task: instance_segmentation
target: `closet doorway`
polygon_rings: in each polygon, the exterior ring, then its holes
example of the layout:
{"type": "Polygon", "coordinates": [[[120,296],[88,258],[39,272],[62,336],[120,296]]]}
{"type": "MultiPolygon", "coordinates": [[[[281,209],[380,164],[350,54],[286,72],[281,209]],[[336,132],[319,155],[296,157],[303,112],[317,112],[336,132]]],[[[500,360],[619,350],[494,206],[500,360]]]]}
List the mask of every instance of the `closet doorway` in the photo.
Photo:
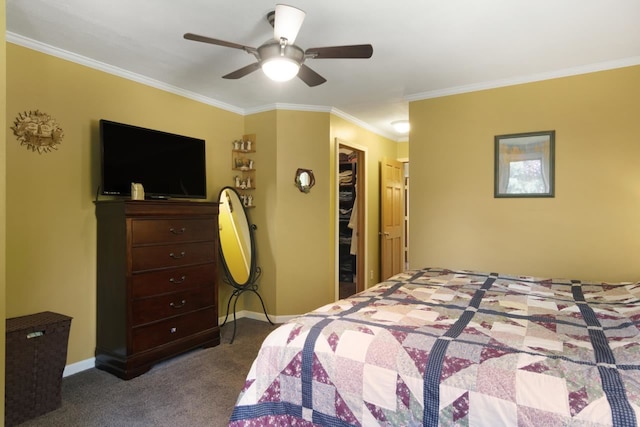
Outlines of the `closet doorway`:
{"type": "Polygon", "coordinates": [[[365,286],[366,256],[366,226],[365,222],[366,214],[365,166],[366,162],[366,149],[338,140],[337,145],[337,175],[336,179],[337,185],[337,236],[336,240],[337,248],[337,267],[338,277],[336,294],[340,300],[363,290],[365,286]]]}

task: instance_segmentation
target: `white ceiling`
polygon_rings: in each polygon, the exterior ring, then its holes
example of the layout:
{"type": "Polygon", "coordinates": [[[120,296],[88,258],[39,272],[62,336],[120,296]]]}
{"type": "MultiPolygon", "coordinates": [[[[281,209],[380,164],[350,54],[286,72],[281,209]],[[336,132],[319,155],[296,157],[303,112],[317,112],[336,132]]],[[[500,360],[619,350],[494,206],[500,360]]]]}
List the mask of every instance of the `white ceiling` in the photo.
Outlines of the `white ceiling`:
{"type": "Polygon", "coordinates": [[[265,16],[275,7],[275,0],[6,0],[7,40],[174,91],[243,114],[281,107],[306,110],[333,111],[380,134],[398,140],[405,138],[390,127],[391,121],[408,118],[408,101],[624,66],[640,64],[640,0],[404,0],[392,1],[368,0],[285,0],[281,2],[303,9],[307,15],[295,43],[302,48],[371,43],[374,50],[372,59],[310,59],[306,64],[327,79],[326,83],[309,89],[299,78],[283,83],[272,82],[259,70],[239,80],[225,80],[221,76],[256,61],[254,57],[240,50],[184,40],[183,33],[190,32],[257,48],[273,35],[265,16]]]}

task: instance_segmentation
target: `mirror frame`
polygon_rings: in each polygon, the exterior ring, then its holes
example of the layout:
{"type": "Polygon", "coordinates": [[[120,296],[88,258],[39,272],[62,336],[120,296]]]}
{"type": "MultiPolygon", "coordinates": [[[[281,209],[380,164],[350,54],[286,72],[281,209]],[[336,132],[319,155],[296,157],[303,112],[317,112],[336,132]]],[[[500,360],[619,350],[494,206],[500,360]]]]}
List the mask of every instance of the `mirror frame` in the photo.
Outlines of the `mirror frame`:
{"type": "MultiPolygon", "coordinates": [[[[245,282],[238,282],[233,276],[229,268],[224,252],[222,241],[219,236],[219,248],[220,256],[223,266],[225,276],[229,284],[237,288],[241,288],[255,283],[260,273],[260,269],[256,265],[256,253],[254,232],[257,227],[253,224],[250,223],[247,210],[243,203],[237,190],[230,186],[226,186],[221,189],[218,196],[218,203],[221,204],[221,199],[226,191],[233,193],[237,200],[236,206],[233,206],[233,209],[241,208],[246,222],[247,223],[250,253],[249,271],[247,279],[245,282]]],[[[220,218],[218,221],[219,232],[220,230],[220,218]]]]}
{"type": "Polygon", "coordinates": [[[309,169],[297,168],[294,181],[296,186],[300,191],[305,193],[309,193],[310,189],[315,185],[315,177],[313,171],[309,169]],[[302,185],[301,175],[305,173],[309,174],[309,185],[302,185]]]}
{"type": "Polygon", "coordinates": [[[529,198],[554,197],[555,191],[555,130],[543,131],[513,134],[500,135],[494,136],[494,198],[529,198]],[[524,191],[512,193],[507,192],[509,178],[509,165],[511,161],[533,160],[534,158],[542,160],[543,177],[546,181],[546,191],[540,192],[528,192],[524,191]],[[519,147],[533,147],[532,149],[520,149],[519,147]]]}

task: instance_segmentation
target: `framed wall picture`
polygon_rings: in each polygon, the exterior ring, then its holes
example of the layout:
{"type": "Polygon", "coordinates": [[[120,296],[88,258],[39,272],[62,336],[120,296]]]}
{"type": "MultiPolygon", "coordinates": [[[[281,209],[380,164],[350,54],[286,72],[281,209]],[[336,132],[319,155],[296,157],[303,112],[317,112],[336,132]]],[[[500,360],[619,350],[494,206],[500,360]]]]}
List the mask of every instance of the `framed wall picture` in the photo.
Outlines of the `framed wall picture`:
{"type": "Polygon", "coordinates": [[[545,131],[500,135],[495,136],[494,140],[495,148],[494,175],[494,197],[499,198],[530,197],[554,197],[555,180],[554,176],[555,160],[555,131],[545,131]]]}

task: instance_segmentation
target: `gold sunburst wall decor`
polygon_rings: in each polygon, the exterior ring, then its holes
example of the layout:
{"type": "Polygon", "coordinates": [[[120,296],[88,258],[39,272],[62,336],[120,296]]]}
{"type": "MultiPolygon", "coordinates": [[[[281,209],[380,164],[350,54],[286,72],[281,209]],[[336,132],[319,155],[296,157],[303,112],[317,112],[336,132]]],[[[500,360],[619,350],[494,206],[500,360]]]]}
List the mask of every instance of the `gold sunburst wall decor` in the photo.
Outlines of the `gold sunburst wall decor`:
{"type": "Polygon", "coordinates": [[[25,145],[29,149],[36,151],[40,154],[44,152],[49,152],[54,149],[57,150],[57,145],[61,143],[64,135],[63,131],[53,118],[48,114],[36,110],[19,114],[11,128],[16,136],[21,145],[25,145]]]}

